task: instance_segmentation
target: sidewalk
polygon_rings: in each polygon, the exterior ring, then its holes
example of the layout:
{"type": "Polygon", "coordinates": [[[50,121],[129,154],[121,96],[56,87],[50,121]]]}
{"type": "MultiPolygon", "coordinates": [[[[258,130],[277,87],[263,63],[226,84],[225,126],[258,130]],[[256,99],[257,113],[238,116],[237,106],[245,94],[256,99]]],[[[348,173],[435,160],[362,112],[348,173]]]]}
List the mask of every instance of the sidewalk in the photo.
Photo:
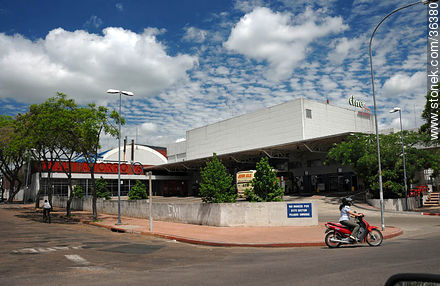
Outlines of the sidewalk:
{"type": "MultiPolygon", "coordinates": [[[[278,227],[220,227],[179,223],[160,221],[153,221],[153,232],[149,232],[149,220],[129,217],[121,217],[122,225],[117,225],[117,215],[99,214],[99,218],[97,222],[93,222],[91,212],[85,211],[72,211],[72,219],[65,219],[65,209],[55,208],[51,213],[53,223],[70,223],[78,222],[108,229],[112,231],[126,233],[133,233],[162,238],[185,243],[212,246],[235,247],[294,247],[325,246],[324,238],[325,236],[325,223],[321,222],[316,226],[278,227]]],[[[13,208],[26,209],[35,214],[34,220],[41,221],[40,209],[35,209],[34,205],[13,204],[7,206],[13,208]]],[[[384,239],[389,239],[403,234],[403,231],[399,228],[388,225],[383,233],[384,239]]]]}
{"type": "MultiPolygon", "coordinates": [[[[153,221],[153,232],[149,232],[149,220],[143,219],[124,217],[121,218],[122,225],[117,225],[117,216],[104,214],[99,216],[99,222],[83,221],[81,222],[101,227],[104,227],[113,231],[131,233],[135,233],[168,239],[186,243],[212,246],[243,247],[295,247],[318,246],[325,246],[324,238],[326,229],[324,223],[320,223],[316,226],[280,227],[219,227],[178,223],[159,221],[153,221]]],[[[388,226],[383,233],[385,240],[403,234],[402,230],[396,227],[388,226]]]]}
{"type": "MultiPolygon", "coordinates": [[[[440,216],[440,206],[434,206],[432,207],[427,207],[417,208],[410,211],[391,211],[387,210],[384,212],[390,213],[411,214],[429,215],[432,216],[440,216]]],[[[360,209],[375,211],[376,211],[380,212],[381,210],[368,204],[364,203],[354,203],[354,206],[360,209]]]]}

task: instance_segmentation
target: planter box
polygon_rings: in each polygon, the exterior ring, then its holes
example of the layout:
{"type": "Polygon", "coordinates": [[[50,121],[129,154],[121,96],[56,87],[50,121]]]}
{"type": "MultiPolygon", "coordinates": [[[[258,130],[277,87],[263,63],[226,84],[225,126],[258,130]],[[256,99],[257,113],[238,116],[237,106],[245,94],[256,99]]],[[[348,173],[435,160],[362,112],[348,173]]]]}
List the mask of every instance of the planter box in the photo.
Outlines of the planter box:
{"type": "MultiPolygon", "coordinates": [[[[203,225],[228,227],[239,226],[305,226],[318,225],[318,211],[316,202],[298,202],[283,202],[253,203],[247,202],[215,204],[199,203],[153,203],[153,218],[156,220],[203,225]]],[[[148,219],[149,215],[149,205],[148,200],[126,201],[121,201],[121,215],[131,217],[144,218],[148,219]]],[[[117,201],[113,201],[98,199],[97,204],[98,213],[113,214],[117,214],[117,201]]],[[[91,198],[81,200],[76,198],[72,204],[72,209],[81,210],[92,211],[92,202],[91,198]]],[[[65,207],[67,198],[61,197],[54,197],[53,202],[54,206],[65,207]]]]}

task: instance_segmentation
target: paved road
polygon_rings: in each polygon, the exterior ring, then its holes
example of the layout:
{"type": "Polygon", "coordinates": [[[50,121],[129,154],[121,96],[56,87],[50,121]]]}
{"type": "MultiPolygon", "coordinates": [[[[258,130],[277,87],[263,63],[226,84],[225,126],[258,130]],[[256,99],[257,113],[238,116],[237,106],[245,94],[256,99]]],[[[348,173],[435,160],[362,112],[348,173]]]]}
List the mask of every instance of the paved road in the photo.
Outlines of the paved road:
{"type": "MultiPolygon", "coordinates": [[[[43,224],[33,211],[13,208],[3,204],[0,208],[0,234],[3,242],[0,252],[0,285],[28,285],[36,283],[50,285],[239,285],[324,285],[336,283],[355,285],[383,285],[387,277],[398,272],[423,272],[440,273],[440,217],[434,217],[399,215],[390,215],[386,218],[391,224],[401,227],[406,231],[405,235],[384,242],[383,246],[376,248],[365,246],[346,247],[338,249],[318,248],[268,249],[202,247],[172,242],[138,235],[114,233],[104,229],[78,224],[68,224],[62,221],[50,224],[43,224]]],[[[323,214],[320,220],[333,219],[331,213],[323,214]]],[[[380,221],[380,217],[371,212],[370,219],[380,221]]]]}

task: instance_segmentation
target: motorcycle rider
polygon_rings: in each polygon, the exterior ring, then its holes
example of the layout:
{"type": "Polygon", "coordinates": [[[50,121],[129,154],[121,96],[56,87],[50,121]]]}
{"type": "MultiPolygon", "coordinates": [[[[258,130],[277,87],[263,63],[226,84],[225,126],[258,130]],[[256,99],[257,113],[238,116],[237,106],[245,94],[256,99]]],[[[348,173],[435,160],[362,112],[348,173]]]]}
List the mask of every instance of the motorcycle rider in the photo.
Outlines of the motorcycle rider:
{"type": "Polygon", "coordinates": [[[343,225],[353,230],[349,238],[355,241],[357,240],[356,237],[360,227],[360,225],[354,222],[350,221],[350,217],[358,217],[362,215],[358,214],[350,209],[350,207],[352,204],[352,199],[350,198],[342,198],[342,202],[339,208],[340,210],[340,217],[339,222],[343,225]]]}

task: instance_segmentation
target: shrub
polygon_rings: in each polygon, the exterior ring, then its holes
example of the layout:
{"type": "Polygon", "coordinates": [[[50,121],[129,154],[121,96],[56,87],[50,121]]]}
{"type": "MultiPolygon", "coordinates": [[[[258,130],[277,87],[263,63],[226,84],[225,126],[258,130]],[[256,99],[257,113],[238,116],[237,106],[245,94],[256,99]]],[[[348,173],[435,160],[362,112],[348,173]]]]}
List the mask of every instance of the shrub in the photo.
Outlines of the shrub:
{"type": "Polygon", "coordinates": [[[99,198],[104,198],[108,201],[111,197],[110,191],[107,188],[107,182],[102,178],[95,180],[95,186],[98,199],[99,198]]]}
{"type": "Polygon", "coordinates": [[[147,199],[148,197],[145,184],[138,180],[137,180],[135,185],[131,188],[128,195],[129,195],[129,200],[134,200],[147,199]]]}
{"type": "Polygon", "coordinates": [[[201,172],[200,195],[203,202],[210,203],[218,203],[235,202],[237,197],[237,193],[233,184],[233,179],[231,175],[227,171],[225,167],[217,157],[214,152],[212,160],[208,161],[205,167],[201,168],[201,172]]]}
{"type": "Polygon", "coordinates": [[[263,202],[278,201],[282,201],[283,189],[279,186],[277,176],[276,178],[276,173],[270,165],[268,158],[264,157],[256,165],[256,172],[253,179],[252,178],[251,185],[254,187],[251,189],[247,189],[245,192],[247,199],[253,202],[263,202]]]}
{"type": "Polygon", "coordinates": [[[73,188],[73,197],[76,198],[83,198],[84,196],[84,192],[81,186],[77,185],[76,184],[73,188]]]}

